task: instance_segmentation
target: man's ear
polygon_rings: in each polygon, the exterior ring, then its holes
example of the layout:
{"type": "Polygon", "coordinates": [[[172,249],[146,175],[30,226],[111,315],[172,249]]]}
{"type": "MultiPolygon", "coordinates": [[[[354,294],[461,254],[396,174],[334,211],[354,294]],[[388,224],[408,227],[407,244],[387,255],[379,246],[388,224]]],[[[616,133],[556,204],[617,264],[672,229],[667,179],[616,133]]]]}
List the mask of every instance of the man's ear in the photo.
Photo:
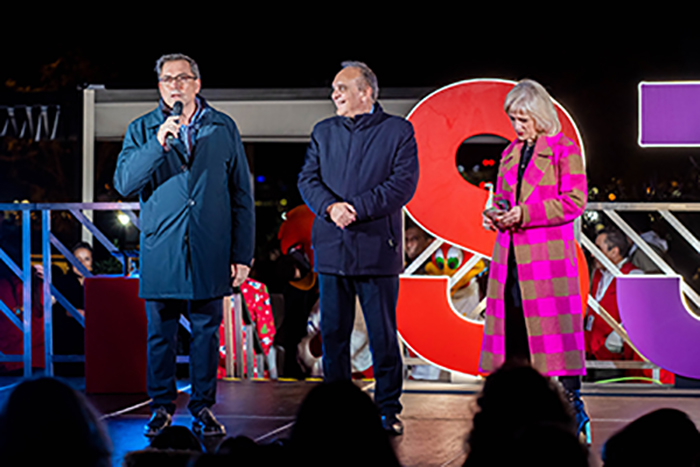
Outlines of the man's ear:
{"type": "Polygon", "coordinates": [[[358,79],[358,88],[360,92],[364,98],[367,102],[372,102],[372,88],[366,83],[361,80],[358,79]]]}

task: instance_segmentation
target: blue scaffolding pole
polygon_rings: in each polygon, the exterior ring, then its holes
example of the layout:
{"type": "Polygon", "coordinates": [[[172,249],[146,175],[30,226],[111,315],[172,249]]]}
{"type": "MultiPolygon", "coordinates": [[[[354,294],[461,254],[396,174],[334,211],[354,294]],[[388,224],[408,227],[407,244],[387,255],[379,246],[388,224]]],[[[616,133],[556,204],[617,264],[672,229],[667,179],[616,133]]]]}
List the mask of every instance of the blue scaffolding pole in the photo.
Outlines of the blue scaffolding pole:
{"type": "Polygon", "coordinates": [[[32,297],[31,234],[31,215],[33,211],[40,211],[41,215],[43,282],[42,286],[44,326],[45,362],[47,375],[53,375],[53,362],[84,361],[84,357],[76,355],[53,355],[52,296],[84,327],[85,319],[66,298],[52,285],[52,271],[51,244],[66,258],[66,260],[85,277],[93,277],[85,267],[51,232],[51,210],[70,211],[77,220],[115,257],[124,265],[126,260],[121,253],[81,210],[85,209],[103,211],[107,210],[124,212],[138,228],[138,217],[132,212],[140,209],[139,203],[115,203],[0,203],[0,211],[21,212],[22,225],[21,248],[21,269],[5,251],[0,248],[0,261],[4,262],[13,274],[22,281],[22,301],[21,310],[13,310],[0,299],[0,310],[23,334],[23,355],[7,355],[0,353],[0,362],[22,362],[24,367],[23,373],[25,377],[32,376],[32,297]]]}

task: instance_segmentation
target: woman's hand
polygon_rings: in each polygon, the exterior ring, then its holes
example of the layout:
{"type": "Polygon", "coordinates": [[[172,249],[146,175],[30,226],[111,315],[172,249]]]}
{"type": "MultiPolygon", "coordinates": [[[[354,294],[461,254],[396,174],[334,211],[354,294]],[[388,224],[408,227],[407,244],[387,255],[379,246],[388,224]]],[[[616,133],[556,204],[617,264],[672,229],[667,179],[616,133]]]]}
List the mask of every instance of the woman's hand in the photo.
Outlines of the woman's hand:
{"type": "Polygon", "coordinates": [[[495,225],[494,224],[492,220],[487,216],[482,214],[482,227],[486,230],[496,231],[495,225]]]}
{"type": "Polygon", "coordinates": [[[522,220],[522,210],[520,206],[515,206],[502,215],[497,218],[497,222],[499,226],[505,229],[511,228],[516,226],[520,224],[522,220]]]}

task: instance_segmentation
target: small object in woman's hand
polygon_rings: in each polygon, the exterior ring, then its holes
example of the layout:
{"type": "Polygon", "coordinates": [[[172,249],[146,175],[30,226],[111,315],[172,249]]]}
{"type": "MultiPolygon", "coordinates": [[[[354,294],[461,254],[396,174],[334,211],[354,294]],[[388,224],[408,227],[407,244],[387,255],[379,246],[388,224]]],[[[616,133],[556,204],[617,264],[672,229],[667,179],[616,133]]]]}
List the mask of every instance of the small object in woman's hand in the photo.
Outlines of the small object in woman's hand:
{"type": "Polygon", "coordinates": [[[498,217],[502,216],[506,211],[500,209],[496,207],[492,207],[483,211],[483,215],[487,217],[493,222],[495,223],[498,217]]]}
{"type": "Polygon", "coordinates": [[[490,230],[495,230],[495,228],[502,230],[499,220],[502,215],[506,212],[502,210],[495,207],[491,207],[483,211],[484,220],[483,227],[490,230]]]}
{"type": "Polygon", "coordinates": [[[509,201],[505,199],[501,199],[496,202],[497,207],[498,207],[501,211],[506,212],[510,210],[511,206],[509,201]]]}

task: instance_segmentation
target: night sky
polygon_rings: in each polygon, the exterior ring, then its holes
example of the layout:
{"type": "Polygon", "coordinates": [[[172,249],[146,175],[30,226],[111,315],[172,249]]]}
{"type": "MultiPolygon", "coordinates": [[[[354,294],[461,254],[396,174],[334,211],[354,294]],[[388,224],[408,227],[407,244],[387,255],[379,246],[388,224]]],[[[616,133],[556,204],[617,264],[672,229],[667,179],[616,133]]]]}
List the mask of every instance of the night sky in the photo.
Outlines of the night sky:
{"type": "MultiPolygon", "coordinates": [[[[31,12],[9,13],[4,5],[0,38],[3,54],[0,63],[0,105],[33,100],[27,91],[55,91],[74,92],[87,84],[103,84],[112,89],[155,89],[154,61],[164,53],[182,52],[198,60],[204,88],[271,88],[328,87],[343,60],[363,60],[375,70],[381,87],[420,87],[434,90],[461,80],[476,78],[536,79],[570,112],[580,129],[587,155],[589,187],[593,193],[590,200],[645,201],[700,201],[700,151],[696,148],[640,148],[637,144],[637,84],[642,80],[700,80],[700,31],[690,10],[655,4],[642,21],[640,11],[618,4],[600,5],[594,10],[572,2],[548,9],[537,3],[494,3],[491,11],[478,10],[473,2],[450,8],[435,4],[394,4],[388,16],[384,4],[354,2],[309,8],[294,4],[288,7],[263,3],[253,9],[234,2],[213,10],[201,2],[184,4],[164,3],[135,8],[120,4],[83,5],[74,11],[64,6],[51,13],[36,5],[31,12]]],[[[80,98],[76,98],[74,143],[57,156],[68,161],[62,187],[51,188],[57,179],[50,170],[40,171],[47,183],[38,180],[29,188],[21,183],[30,177],[0,164],[0,202],[16,199],[15,193],[32,200],[79,201],[80,176],[80,98]]],[[[258,177],[262,167],[280,166],[289,178],[255,188],[259,205],[258,245],[274,235],[281,207],[275,200],[281,196],[289,197],[289,208],[299,201],[293,168],[272,163],[280,148],[259,147],[254,150],[258,177]]],[[[98,189],[108,191],[119,143],[101,143],[97,148],[98,189]]],[[[672,250],[689,264],[678,269],[700,285],[696,255],[678,238],[672,250]]],[[[286,159],[294,159],[300,169],[304,146],[289,148],[286,159]]],[[[649,221],[639,216],[639,228],[649,221]]]]}
{"type": "Polygon", "coordinates": [[[378,75],[380,87],[424,87],[436,89],[459,80],[484,77],[512,79],[531,78],[541,82],[572,115],[579,126],[587,151],[590,180],[600,185],[612,177],[621,177],[640,183],[654,173],[666,180],[691,172],[696,149],[642,149],[637,146],[637,85],[640,80],[700,80],[700,29],[681,24],[683,11],[673,12],[673,22],[665,22],[661,11],[641,24],[625,13],[616,18],[599,14],[586,18],[574,10],[539,13],[531,4],[525,13],[503,7],[487,14],[469,9],[414,12],[384,16],[373,11],[377,6],[354,3],[337,8],[337,13],[324,8],[304,12],[294,9],[272,13],[265,5],[260,11],[242,11],[235,5],[229,11],[179,8],[170,21],[128,11],[98,15],[86,21],[73,19],[63,10],[58,18],[36,20],[27,14],[4,30],[7,45],[0,68],[0,83],[8,93],[27,86],[33,89],[73,89],[85,83],[105,84],[109,88],[155,88],[154,62],[159,55],[181,50],[199,62],[204,88],[269,88],[328,87],[342,60],[355,59],[366,61],[378,75]]]}

